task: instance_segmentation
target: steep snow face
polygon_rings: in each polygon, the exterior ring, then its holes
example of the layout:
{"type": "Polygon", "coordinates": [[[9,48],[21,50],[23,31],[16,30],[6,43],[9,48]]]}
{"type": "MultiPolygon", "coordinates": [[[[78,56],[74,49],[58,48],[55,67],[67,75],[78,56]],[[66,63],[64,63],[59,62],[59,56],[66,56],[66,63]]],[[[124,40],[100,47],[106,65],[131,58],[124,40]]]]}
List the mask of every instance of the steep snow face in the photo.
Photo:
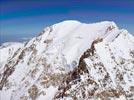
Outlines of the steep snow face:
{"type": "MultiPolygon", "coordinates": [[[[113,35],[116,36],[117,36],[119,32],[118,33],[118,28],[115,24],[114,22],[109,22],[107,21],[98,23],[90,24],[81,23],[77,21],[65,21],[51,26],[44,29],[40,36],[34,38],[30,41],[27,43],[26,48],[28,48],[31,46],[35,46],[36,52],[37,50],[37,55],[42,55],[40,56],[46,57],[47,55],[47,59],[52,65],[52,62],[58,62],[59,61],[54,61],[57,59],[55,58],[61,58],[59,62],[62,62],[63,64],[68,66],[66,69],[70,69],[65,71],[68,71],[73,70],[74,64],[77,65],[80,57],[85,50],[91,46],[92,41],[98,38],[102,38],[109,35],[110,32],[113,32],[113,34],[116,30],[116,34],[113,35]]],[[[53,71],[55,70],[56,73],[60,71],[58,71],[60,65],[62,64],[57,63],[57,65],[55,64],[53,64],[54,68],[53,67],[53,71]]]]}
{"type": "MultiPolygon", "coordinates": [[[[73,60],[79,61],[78,60],[80,56],[83,52],[84,51],[91,45],[92,41],[98,38],[103,38],[104,36],[109,34],[109,31],[113,30],[108,30],[109,27],[114,28],[114,31],[117,31],[118,29],[116,25],[112,22],[104,22],[92,24],[86,24],[74,21],[66,21],[61,23],[60,23],[53,26],[53,30],[50,34],[50,37],[53,38],[53,44],[51,45],[60,45],[60,48],[59,48],[67,61],[67,64],[69,64],[73,62],[73,60]]],[[[114,35],[116,36],[118,33],[114,35]]]]}
{"type": "MultiPolygon", "coordinates": [[[[109,43],[113,41],[124,32],[123,30],[119,30],[117,26],[116,26],[114,22],[109,22],[107,21],[98,23],[90,24],[81,23],[77,21],[66,21],[59,23],[46,28],[41,32],[39,36],[32,39],[28,42],[24,44],[24,46],[20,49],[14,52],[14,56],[12,56],[8,61],[4,61],[6,62],[3,67],[3,70],[0,70],[1,75],[0,76],[0,89],[2,90],[0,93],[1,98],[4,100],[6,94],[6,100],[16,100],[23,99],[21,100],[27,99],[25,100],[33,99],[33,100],[37,99],[38,100],[43,99],[54,98],[54,95],[55,96],[59,86],[67,76],[70,71],[72,71],[78,66],[80,59],[81,55],[89,48],[90,48],[93,41],[97,39],[101,39],[101,38],[109,43]],[[48,93],[51,92],[52,94],[48,93]]],[[[117,40],[119,44],[114,43],[118,46],[116,47],[121,46],[122,49],[124,45],[120,45],[121,42],[119,42],[121,40],[117,40]]],[[[128,51],[128,52],[124,52],[126,57],[127,56],[128,56],[129,48],[124,50],[128,51]]],[[[133,49],[133,45],[129,43],[125,45],[131,46],[131,49],[133,49]]],[[[125,39],[127,40],[122,39],[126,44],[127,42],[126,40],[130,41],[130,39],[125,39]]],[[[120,52],[120,50],[116,50],[116,48],[114,52],[120,52]]],[[[102,52],[99,49],[98,50],[98,52],[102,52]]],[[[128,33],[127,36],[129,35],[128,33]]]]}
{"type": "Polygon", "coordinates": [[[69,98],[73,100],[74,98],[79,100],[100,99],[105,99],[103,100],[110,99],[115,99],[120,98],[121,100],[124,98],[125,100],[128,99],[133,99],[134,97],[134,37],[131,35],[125,30],[120,30],[119,35],[111,41],[111,37],[110,39],[110,43],[108,39],[110,37],[109,36],[104,38],[102,42],[93,42],[95,43],[90,50],[87,50],[81,58],[83,58],[82,62],[85,64],[79,63],[79,68],[75,69],[73,73],[68,76],[73,76],[69,79],[72,80],[68,83],[66,83],[67,85],[63,85],[62,87],[64,86],[63,90],[63,92],[61,88],[62,93],[58,93],[57,97],[58,99],[64,97],[62,98],[67,99],[69,98]],[[88,52],[91,50],[93,52],[88,52]],[[71,78],[74,77],[75,75],[75,78],[71,78]]]}
{"type": "Polygon", "coordinates": [[[115,31],[117,31],[116,34],[113,35],[116,36],[118,35],[118,28],[115,24],[114,22],[109,22],[107,21],[98,23],[90,24],[81,23],[76,21],[66,21],[59,23],[45,29],[41,36],[40,37],[41,40],[39,41],[42,41],[37,47],[38,50],[36,50],[41,52],[39,53],[42,53],[44,49],[41,47],[43,47],[41,43],[49,41],[48,42],[52,41],[51,45],[49,45],[48,49],[49,51],[47,52],[52,52],[50,51],[51,49],[53,50],[52,53],[55,49],[59,49],[58,52],[61,51],[60,53],[64,56],[67,62],[67,64],[69,64],[73,62],[75,59],[78,63],[78,60],[80,56],[83,52],[84,51],[91,45],[92,41],[98,38],[102,38],[109,35],[109,34],[112,30],[114,34],[115,31]]]}
{"type": "Polygon", "coordinates": [[[1,70],[3,65],[10,59],[11,59],[15,52],[22,47],[23,47],[23,44],[21,43],[17,43],[11,42],[13,43],[9,42],[7,43],[5,43],[0,46],[0,70],[1,70]]]}

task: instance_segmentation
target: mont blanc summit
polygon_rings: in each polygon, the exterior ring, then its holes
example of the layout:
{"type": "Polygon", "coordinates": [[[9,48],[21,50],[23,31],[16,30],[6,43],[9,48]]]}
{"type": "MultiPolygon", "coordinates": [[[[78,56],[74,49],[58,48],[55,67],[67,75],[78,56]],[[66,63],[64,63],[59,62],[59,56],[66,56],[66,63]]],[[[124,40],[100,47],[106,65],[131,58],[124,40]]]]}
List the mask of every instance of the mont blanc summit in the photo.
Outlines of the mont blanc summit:
{"type": "Polygon", "coordinates": [[[120,100],[133,99],[134,97],[134,38],[127,30],[123,29],[119,29],[117,25],[113,22],[109,21],[105,21],[101,22],[88,24],[77,21],[71,20],[67,20],[69,21],[64,21],[45,28],[38,36],[33,38],[27,42],[23,43],[5,43],[0,46],[0,99],[3,100],[74,100],[107,99],[122,99],[120,100]]]}

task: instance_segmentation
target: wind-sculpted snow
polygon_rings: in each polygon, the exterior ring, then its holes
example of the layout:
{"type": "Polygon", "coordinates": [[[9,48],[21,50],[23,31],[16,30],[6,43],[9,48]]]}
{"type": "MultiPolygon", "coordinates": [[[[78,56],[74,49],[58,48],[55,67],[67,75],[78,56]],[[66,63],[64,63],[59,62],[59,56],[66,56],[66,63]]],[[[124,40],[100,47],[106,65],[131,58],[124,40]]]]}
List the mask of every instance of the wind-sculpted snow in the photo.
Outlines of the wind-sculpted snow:
{"type": "MultiPolygon", "coordinates": [[[[13,47],[13,53],[11,54],[1,56],[2,60],[0,62],[2,65],[0,72],[0,96],[2,100],[40,100],[65,99],[72,99],[85,100],[89,99],[123,98],[133,98],[134,90],[133,92],[134,86],[134,49],[134,38],[125,30],[119,30],[115,23],[107,21],[98,23],[89,24],[81,23],[77,21],[65,21],[46,28],[36,37],[32,39],[28,42],[21,46],[17,46],[13,47]],[[2,57],[6,56],[5,59],[2,57]]],[[[7,53],[9,49],[0,48],[0,54],[7,53]]],[[[5,47],[8,48],[9,46],[5,47]]]]}

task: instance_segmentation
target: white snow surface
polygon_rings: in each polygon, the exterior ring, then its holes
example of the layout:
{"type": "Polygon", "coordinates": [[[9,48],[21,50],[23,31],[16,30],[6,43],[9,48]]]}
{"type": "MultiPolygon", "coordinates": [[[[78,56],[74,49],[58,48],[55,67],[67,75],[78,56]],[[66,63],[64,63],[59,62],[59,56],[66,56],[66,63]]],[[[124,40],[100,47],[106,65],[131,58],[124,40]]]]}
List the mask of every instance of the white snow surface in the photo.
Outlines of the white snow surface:
{"type": "Polygon", "coordinates": [[[4,64],[10,59],[11,59],[15,52],[22,47],[23,47],[23,44],[22,43],[12,42],[6,42],[8,43],[3,43],[0,47],[0,70],[1,70],[4,64]]]}
{"type": "Polygon", "coordinates": [[[0,63],[1,63],[7,60],[9,56],[10,58],[14,53],[16,51],[24,45],[22,43],[10,42],[12,43],[8,42],[3,44],[0,46],[0,63]]]}
{"type": "MultiPolygon", "coordinates": [[[[114,31],[118,30],[118,29],[114,22],[109,22],[107,21],[98,23],[90,24],[81,23],[76,21],[67,21],[63,22],[59,24],[54,25],[53,27],[54,31],[50,34],[54,34],[54,46],[57,43],[62,42],[62,47],[61,47],[63,55],[64,55],[66,59],[68,64],[69,64],[74,60],[80,59],[79,58],[81,54],[82,56],[83,51],[84,51],[88,48],[89,48],[93,40],[97,39],[98,38],[102,38],[107,34],[106,31],[108,27],[113,26],[115,27],[114,31]]],[[[119,33],[115,34],[115,37],[117,34],[119,33]]]]}

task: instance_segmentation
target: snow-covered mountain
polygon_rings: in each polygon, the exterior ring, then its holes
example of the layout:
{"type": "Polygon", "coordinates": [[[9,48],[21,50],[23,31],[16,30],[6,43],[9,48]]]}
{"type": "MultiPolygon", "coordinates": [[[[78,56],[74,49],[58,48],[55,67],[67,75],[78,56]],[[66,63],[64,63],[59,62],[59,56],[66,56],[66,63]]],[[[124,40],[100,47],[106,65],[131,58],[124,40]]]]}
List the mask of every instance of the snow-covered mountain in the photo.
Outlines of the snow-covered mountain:
{"type": "Polygon", "coordinates": [[[119,29],[114,22],[107,21],[96,23],[91,24],[87,24],[76,21],[65,21],[46,28],[40,33],[40,35],[23,44],[17,43],[5,44],[0,47],[0,100],[54,100],[52,99],[59,100],[65,99],[72,100],[79,100],[102,99],[134,99],[134,37],[124,29],[119,29]]]}
{"type": "Polygon", "coordinates": [[[17,49],[19,51],[20,48],[23,47],[24,44],[20,43],[10,42],[9,42],[2,44],[0,47],[0,68],[1,70],[3,66],[4,68],[4,64],[7,63],[8,60],[12,59],[12,57],[13,57],[16,52],[17,54],[17,49]]]}

